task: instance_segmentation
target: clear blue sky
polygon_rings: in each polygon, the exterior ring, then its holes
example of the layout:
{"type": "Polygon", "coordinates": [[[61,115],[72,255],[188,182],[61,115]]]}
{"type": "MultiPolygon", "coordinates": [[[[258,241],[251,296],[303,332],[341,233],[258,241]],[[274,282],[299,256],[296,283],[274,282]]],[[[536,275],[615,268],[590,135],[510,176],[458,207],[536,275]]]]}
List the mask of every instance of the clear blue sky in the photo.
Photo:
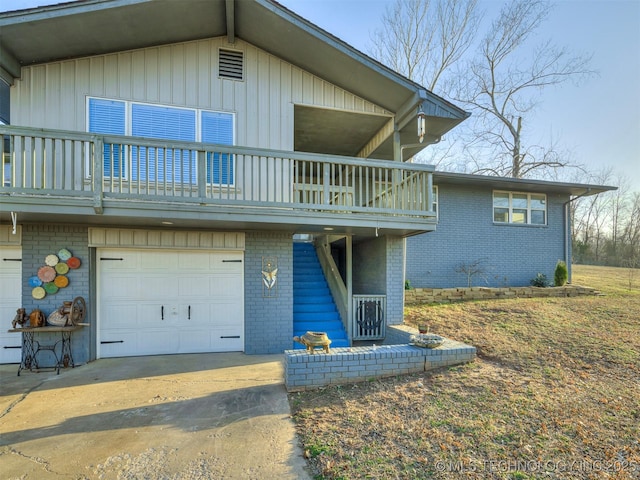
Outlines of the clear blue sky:
{"type": "MultiPolygon", "coordinates": [[[[593,54],[592,65],[600,74],[577,87],[571,84],[545,90],[543,102],[538,109],[532,127],[542,142],[552,137],[559,141],[561,147],[573,151],[573,161],[586,164],[593,171],[608,167],[629,180],[631,190],[640,192],[640,0],[559,0],[540,34],[540,40],[549,38],[558,45],[567,47],[576,54],[593,54]]],[[[379,25],[384,9],[394,0],[279,0],[284,6],[364,52],[369,51],[370,35],[379,25]]],[[[4,11],[60,3],[55,0],[0,0],[0,11],[4,11]]],[[[498,11],[502,3],[496,0],[480,0],[481,7],[490,15],[498,11]]]]}

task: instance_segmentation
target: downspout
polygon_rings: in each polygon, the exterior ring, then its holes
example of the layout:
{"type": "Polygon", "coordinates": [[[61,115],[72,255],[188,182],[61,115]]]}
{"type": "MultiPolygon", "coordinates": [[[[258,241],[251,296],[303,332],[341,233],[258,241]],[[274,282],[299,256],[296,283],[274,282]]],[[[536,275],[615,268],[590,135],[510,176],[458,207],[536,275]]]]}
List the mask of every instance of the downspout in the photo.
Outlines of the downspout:
{"type": "Polygon", "coordinates": [[[572,283],[572,264],[569,251],[571,246],[571,218],[569,208],[569,204],[587,195],[591,192],[591,188],[587,188],[585,192],[563,203],[563,213],[565,217],[564,251],[564,261],[567,266],[568,272],[568,283],[572,283]]]}

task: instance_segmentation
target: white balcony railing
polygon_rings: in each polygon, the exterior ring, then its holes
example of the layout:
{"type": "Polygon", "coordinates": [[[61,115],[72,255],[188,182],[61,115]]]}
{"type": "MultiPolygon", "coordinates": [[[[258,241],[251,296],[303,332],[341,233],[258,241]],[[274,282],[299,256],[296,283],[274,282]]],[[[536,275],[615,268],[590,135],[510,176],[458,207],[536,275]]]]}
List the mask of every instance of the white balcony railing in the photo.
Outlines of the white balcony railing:
{"type": "Polygon", "coordinates": [[[432,209],[432,166],[375,160],[197,143],[6,126],[0,126],[0,137],[3,147],[3,167],[1,174],[0,193],[12,195],[40,195],[88,198],[98,211],[103,200],[139,200],[192,202],[199,205],[224,204],[369,214],[379,216],[388,215],[432,219],[436,216],[432,209]]]}

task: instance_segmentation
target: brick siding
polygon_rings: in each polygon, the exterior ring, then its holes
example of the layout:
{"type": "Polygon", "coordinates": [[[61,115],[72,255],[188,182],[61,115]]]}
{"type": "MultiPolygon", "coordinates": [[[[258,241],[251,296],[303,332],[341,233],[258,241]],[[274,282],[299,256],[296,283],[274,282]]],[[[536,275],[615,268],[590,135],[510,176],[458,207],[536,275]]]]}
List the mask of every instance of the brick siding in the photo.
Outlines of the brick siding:
{"type": "MultiPolygon", "coordinates": [[[[287,350],[284,357],[285,385],[288,391],[299,391],[319,388],[325,385],[355,383],[377,378],[417,373],[441,367],[467,363],[475,359],[476,351],[475,347],[447,339],[440,347],[432,349],[417,347],[405,344],[373,346],[331,349],[330,354],[320,353],[310,354],[303,350],[287,350]]],[[[392,326],[389,330],[390,337],[408,341],[410,330],[396,329],[392,326]]]]}
{"type": "Polygon", "coordinates": [[[446,288],[467,286],[467,276],[455,271],[457,266],[462,263],[468,264],[481,258],[486,278],[474,277],[471,286],[503,287],[516,286],[528,286],[537,273],[542,273],[552,280],[557,261],[564,258],[564,202],[568,200],[567,195],[547,194],[547,226],[517,225],[502,225],[493,223],[493,191],[488,188],[440,185],[438,189],[439,215],[436,231],[407,238],[406,278],[414,288],[446,288]]]}
{"type": "MultiPolygon", "coordinates": [[[[91,282],[90,271],[90,260],[88,244],[88,228],[84,226],[62,225],[28,225],[23,225],[22,236],[22,277],[23,285],[22,304],[28,314],[34,309],[40,309],[47,317],[66,301],[72,301],[75,297],[82,296],[87,304],[87,317],[85,321],[92,325],[72,334],[72,355],[76,365],[85,363],[92,359],[93,340],[92,329],[95,329],[95,322],[91,314],[93,310],[90,301],[91,282]],[[43,299],[37,300],[31,296],[32,288],[29,284],[29,278],[37,274],[39,268],[45,265],[45,257],[50,254],[57,254],[61,248],[66,248],[82,262],[80,268],[70,270],[67,274],[69,285],[61,289],[55,294],[47,294],[43,299]]],[[[53,344],[61,338],[59,333],[39,334],[36,340],[44,344],[53,344]]],[[[43,352],[37,357],[43,366],[55,363],[54,356],[47,352],[43,352]]]]}
{"type": "Polygon", "coordinates": [[[293,347],[293,243],[292,234],[288,233],[248,232],[245,239],[245,354],[265,354],[280,353],[293,347]],[[277,296],[269,297],[264,297],[263,284],[261,273],[263,257],[276,257],[278,262],[277,285],[277,296]]]}

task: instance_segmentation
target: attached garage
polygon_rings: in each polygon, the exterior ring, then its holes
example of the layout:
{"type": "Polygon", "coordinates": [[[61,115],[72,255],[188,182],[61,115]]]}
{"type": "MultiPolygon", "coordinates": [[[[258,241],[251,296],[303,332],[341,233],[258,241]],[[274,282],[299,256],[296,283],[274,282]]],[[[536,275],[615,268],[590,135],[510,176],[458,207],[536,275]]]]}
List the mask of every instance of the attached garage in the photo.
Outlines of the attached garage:
{"type": "Polygon", "coordinates": [[[0,245],[0,318],[3,322],[0,332],[0,363],[19,363],[21,356],[21,338],[20,334],[6,332],[11,326],[10,321],[15,317],[17,308],[20,308],[22,304],[22,266],[21,262],[22,250],[21,246],[4,246],[0,245]]]}
{"type": "Polygon", "coordinates": [[[164,354],[244,351],[244,252],[237,248],[201,248],[206,245],[214,246],[216,242],[199,242],[199,247],[188,249],[174,247],[185,243],[175,239],[153,241],[154,232],[149,235],[137,235],[137,239],[144,238],[145,248],[120,248],[104,247],[96,249],[97,285],[98,358],[164,354]],[[160,248],[158,244],[171,243],[174,248],[160,248]]]}

